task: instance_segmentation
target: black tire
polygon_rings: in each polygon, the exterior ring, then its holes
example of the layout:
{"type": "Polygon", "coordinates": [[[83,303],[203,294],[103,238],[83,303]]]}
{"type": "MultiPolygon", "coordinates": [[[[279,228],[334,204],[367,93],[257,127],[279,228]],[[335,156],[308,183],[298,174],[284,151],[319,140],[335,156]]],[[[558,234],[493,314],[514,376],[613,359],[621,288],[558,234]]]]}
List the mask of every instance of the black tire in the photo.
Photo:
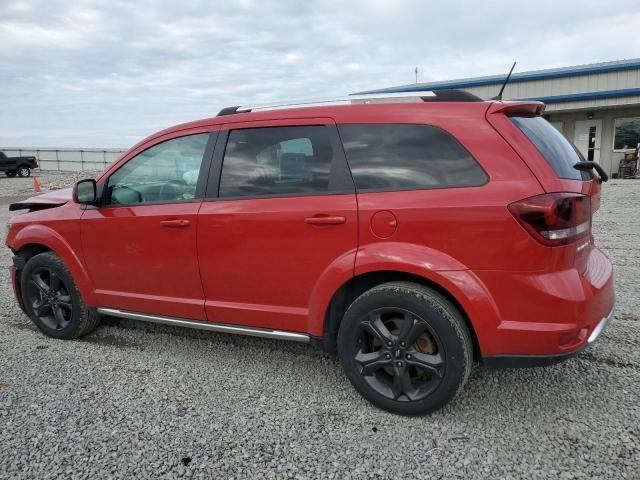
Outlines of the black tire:
{"type": "Polygon", "coordinates": [[[357,298],[348,309],[341,323],[338,334],[338,353],[345,372],[354,386],[365,398],[378,407],[391,412],[406,415],[422,415],[436,410],[451,400],[461,391],[467,380],[473,363],[473,347],[469,331],[461,314],[449,300],[437,292],[424,286],[408,282],[390,282],[370,289],[357,298]]]}
{"type": "Polygon", "coordinates": [[[31,174],[31,169],[27,166],[23,165],[19,167],[18,166],[17,175],[21,177],[29,177],[31,174]]]}
{"type": "Polygon", "coordinates": [[[6,176],[9,177],[15,177],[17,173],[16,171],[5,171],[6,176]]]}
{"type": "Polygon", "coordinates": [[[99,316],[96,311],[87,307],[81,297],[74,280],[63,261],[54,252],[45,252],[32,257],[21,272],[21,290],[26,313],[40,330],[47,335],[55,338],[64,339],[78,338],[93,331],[99,325],[99,316]]]}

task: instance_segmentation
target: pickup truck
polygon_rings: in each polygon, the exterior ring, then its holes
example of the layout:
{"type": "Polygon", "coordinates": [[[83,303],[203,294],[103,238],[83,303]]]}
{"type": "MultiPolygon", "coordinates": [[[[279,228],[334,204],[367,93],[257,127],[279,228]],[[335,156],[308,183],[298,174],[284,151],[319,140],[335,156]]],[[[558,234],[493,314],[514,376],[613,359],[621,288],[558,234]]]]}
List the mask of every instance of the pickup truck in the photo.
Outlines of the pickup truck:
{"type": "Polygon", "coordinates": [[[4,152],[0,152],[0,172],[4,171],[7,176],[12,177],[17,175],[21,177],[29,177],[31,173],[31,169],[38,168],[37,158],[33,156],[7,157],[4,152]]]}

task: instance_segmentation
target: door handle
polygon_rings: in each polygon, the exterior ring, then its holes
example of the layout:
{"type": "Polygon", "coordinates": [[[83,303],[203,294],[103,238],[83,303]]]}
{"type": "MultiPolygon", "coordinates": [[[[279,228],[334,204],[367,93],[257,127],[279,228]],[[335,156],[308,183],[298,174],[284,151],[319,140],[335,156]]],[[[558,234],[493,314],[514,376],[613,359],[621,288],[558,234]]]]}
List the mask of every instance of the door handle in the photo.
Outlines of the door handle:
{"type": "Polygon", "coordinates": [[[316,225],[333,225],[344,224],[346,221],[346,217],[342,216],[323,216],[317,215],[319,216],[310,217],[305,219],[305,224],[316,225]]]}
{"type": "Polygon", "coordinates": [[[189,226],[190,224],[189,220],[181,219],[175,219],[173,220],[164,220],[160,221],[160,225],[163,227],[170,228],[184,228],[189,226]]]}

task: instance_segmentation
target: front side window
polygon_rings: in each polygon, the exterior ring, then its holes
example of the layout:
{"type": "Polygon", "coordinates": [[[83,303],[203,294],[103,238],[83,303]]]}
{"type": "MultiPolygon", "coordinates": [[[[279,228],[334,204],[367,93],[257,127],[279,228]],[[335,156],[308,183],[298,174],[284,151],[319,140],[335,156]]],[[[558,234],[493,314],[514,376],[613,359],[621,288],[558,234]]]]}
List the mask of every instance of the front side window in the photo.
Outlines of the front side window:
{"type": "Polygon", "coordinates": [[[290,127],[271,127],[234,130],[230,132],[225,151],[220,182],[219,197],[249,197],[318,194],[328,193],[329,187],[329,177],[333,156],[333,150],[326,127],[322,126],[294,126],[290,127]]]}
{"type": "Polygon", "coordinates": [[[614,121],[614,151],[623,151],[635,149],[640,142],[640,117],[634,118],[619,118],[614,121]]]}
{"type": "Polygon", "coordinates": [[[452,136],[438,128],[425,125],[397,124],[348,124],[338,126],[348,163],[358,191],[377,190],[401,190],[477,186],[484,184],[488,177],[471,156],[452,136]]]}
{"type": "Polygon", "coordinates": [[[194,200],[196,195],[196,187],[206,145],[209,137],[208,133],[177,138],[160,143],[142,152],[131,159],[118,170],[109,178],[107,190],[107,203],[112,205],[177,202],[194,200]]]}

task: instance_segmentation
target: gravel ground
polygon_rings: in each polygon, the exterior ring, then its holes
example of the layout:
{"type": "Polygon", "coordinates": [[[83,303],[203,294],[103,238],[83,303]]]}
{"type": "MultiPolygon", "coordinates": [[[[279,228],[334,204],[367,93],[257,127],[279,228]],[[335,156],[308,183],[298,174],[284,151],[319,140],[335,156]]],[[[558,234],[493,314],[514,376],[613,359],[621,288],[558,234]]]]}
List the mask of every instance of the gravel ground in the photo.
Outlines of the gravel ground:
{"type": "MultiPolygon", "coordinates": [[[[0,280],[0,478],[424,478],[437,479],[640,478],[640,307],[640,181],[612,181],[604,187],[604,203],[594,222],[597,242],[615,262],[618,302],[616,317],[593,348],[562,364],[542,369],[492,371],[475,368],[464,393],[447,407],[425,418],[403,418],[376,409],[363,400],[348,383],[337,361],[304,345],[113,320],[82,341],[57,341],[40,334],[17,308],[6,274],[0,280]]],[[[0,179],[0,222],[6,222],[8,198],[23,193],[22,179],[0,179]]],[[[0,268],[10,264],[10,251],[0,251],[0,268]]]]}
{"type": "Polygon", "coordinates": [[[17,177],[9,178],[0,172],[0,203],[2,197],[22,197],[34,195],[33,178],[37,178],[40,184],[42,192],[53,190],[71,185],[81,179],[94,177],[100,172],[94,171],[65,172],[33,170],[31,177],[23,178],[17,177]]]}

